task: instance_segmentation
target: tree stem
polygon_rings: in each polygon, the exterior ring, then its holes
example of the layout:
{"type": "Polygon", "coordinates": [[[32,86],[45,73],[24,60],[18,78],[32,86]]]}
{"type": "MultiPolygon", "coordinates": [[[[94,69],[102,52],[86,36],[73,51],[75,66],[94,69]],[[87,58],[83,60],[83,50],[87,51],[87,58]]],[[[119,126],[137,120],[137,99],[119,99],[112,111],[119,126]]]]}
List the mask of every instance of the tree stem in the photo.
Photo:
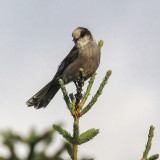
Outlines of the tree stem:
{"type": "Polygon", "coordinates": [[[78,144],[74,144],[73,148],[74,152],[74,160],[77,160],[78,147],[78,144]]]}
{"type": "Polygon", "coordinates": [[[74,128],[73,126],[74,130],[74,135],[75,143],[73,145],[74,159],[72,160],[77,160],[78,154],[78,145],[79,131],[79,117],[77,113],[74,119],[74,128]]]}

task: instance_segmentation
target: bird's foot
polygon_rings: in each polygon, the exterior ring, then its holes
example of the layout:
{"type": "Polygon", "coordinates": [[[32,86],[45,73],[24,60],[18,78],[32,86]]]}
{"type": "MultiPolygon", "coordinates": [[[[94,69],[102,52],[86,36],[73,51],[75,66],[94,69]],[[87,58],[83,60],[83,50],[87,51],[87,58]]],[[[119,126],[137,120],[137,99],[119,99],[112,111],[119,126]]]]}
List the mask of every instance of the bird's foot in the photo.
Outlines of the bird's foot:
{"type": "Polygon", "coordinates": [[[77,89],[78,85],[78,82],[77,81],[73,81],[77,89]]]}

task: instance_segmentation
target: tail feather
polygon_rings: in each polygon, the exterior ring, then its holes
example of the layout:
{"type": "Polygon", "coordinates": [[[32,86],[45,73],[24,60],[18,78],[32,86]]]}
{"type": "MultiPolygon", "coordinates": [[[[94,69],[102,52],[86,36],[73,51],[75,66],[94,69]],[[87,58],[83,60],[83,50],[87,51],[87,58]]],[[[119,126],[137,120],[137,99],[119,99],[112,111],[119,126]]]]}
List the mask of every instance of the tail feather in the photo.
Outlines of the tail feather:
{"type": "Polygon", "coordinates": [[[44,107],[46,107],[49,103],[51,100],[53,98],[60,88],[58,81],[53,80],[51,81],[38,92],[25,103],[29,106],[27,107],[33,106],[37,109],[44,107]]]}

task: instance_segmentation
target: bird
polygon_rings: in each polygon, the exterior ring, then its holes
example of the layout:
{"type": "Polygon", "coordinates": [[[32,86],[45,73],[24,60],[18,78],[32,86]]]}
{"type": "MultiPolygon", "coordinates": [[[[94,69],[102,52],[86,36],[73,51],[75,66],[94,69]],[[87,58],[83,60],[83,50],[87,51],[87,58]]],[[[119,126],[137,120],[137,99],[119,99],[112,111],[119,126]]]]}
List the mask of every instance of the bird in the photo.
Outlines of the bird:
{"type": "Polygon", "coordinates": [[[92,76],[96,71],[100,63],[100,61],[101,53],[99,48],[90,31],[86,28],[82,27],[77,27],[72,33],[73,40],[74,44],[74,46],[69,53],[60,64],[58,67],[57,71],[52,80],[39,91],[32,97],[26,102],[27,106],[29,107],[34,106],[35,109],[45,108],[50,102],[56,94],[60,88],[59,79],[63,79],[65,85],[71,82],[75,82],[78,80],[79,74],[79,69],[83,67],[84,73],[84,80],[86,80],[92,76]]]}

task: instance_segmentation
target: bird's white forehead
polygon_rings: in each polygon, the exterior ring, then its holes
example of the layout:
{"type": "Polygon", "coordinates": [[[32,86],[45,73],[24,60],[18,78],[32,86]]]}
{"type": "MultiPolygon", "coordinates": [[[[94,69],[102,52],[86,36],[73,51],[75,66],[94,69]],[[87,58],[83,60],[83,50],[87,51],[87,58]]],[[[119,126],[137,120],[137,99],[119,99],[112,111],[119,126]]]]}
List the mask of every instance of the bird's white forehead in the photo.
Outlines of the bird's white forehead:
{"type": "Polygon", "coordinates": [[[72,33],[72,36],[76,38],[80,37],[81,33],[82,30],[79,28],[75,29],[72,33]]]}

